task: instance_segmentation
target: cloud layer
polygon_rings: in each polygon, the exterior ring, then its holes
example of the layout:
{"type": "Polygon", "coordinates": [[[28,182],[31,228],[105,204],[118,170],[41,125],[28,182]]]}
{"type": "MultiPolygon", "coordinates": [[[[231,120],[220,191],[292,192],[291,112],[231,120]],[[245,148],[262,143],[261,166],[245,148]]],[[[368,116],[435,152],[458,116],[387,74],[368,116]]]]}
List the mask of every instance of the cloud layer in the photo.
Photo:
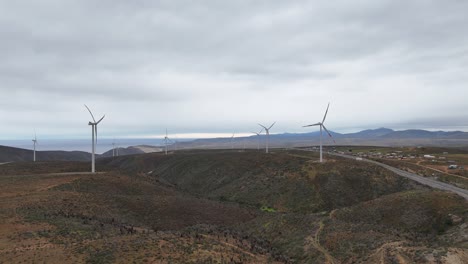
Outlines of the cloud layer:
{"type": "Polygon", "coordinates": [[[369,0],[347,1],[128,1],[55,0],[37,1],[0,1],[0,101],[1,138],[29,137],[34,128],[47,137],[88,137],[88,113],[82,104],[87,103],[98,115],[107,114],[101,128],[103,136],[116,137],[163,134],[166,127],[174,133],[219,133],[248,132],[257,128],[256,123],[278,121],[277,131],[301,132],[302,125],[320,120],[328,102],[331,102],[328,124],[329,129],[346,132],[354,129],[388,126],[395,128],[468,129],[468,26],[468,2],[455,0],[441,1],[379,1],[369,0]]]}

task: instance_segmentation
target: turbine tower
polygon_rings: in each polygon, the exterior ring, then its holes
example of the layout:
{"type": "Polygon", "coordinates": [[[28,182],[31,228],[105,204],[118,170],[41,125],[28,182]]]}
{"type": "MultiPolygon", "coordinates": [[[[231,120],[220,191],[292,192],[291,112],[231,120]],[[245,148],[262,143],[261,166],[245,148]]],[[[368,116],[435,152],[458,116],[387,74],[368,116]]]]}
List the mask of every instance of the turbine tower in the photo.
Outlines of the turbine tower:
{"type": "Polygon", "coordinates": [[[231,144],[231,149],[234,149],[234,139],[235,133],[233,133],[231,139],[230,138],[231,144]]]}
{"type": "Polygon", "coordinates": [[[112,153],[113,157],[115,157],[116,151],[115,147],[116,143],[115,142],[115,137],[112,144],[113,146],[112,153]]]}
{"type": "Polygon", "coordinates": [[[33,143],[33,162],[36,162],[36,146],[38,142],[37,139],[36,133],[35,131],[34,138],[32,141],[33,143]]]}
{"type": "Polygon", "coordinates": [[[167,127],[166,130],[166,134],[164,138],[165,146],[165,155],[167,155],[168,151],[167,153],[168,147],[168,143],[169,137],[168,139],[167,127]]]}
{"type": "Polygon", "coordinates": [[[257,146],[257,150],[261,149],[260,148],[260,140],[261,140],[260,136],[263,131],[263,127],[259,132],[252,132],[252,133],[257,135],[258,142],[256,143],[258,143],[257,146]]]}
{"type": "Polygon", "coordinates": [[[261,124],[257,124],[262,127],[263,127],[263,128],[266,132],[267,137],[266,144],[266,153],[269,153],[269,130],[274,126],[276,122],[275,122],[269,127],[268,128],[261,124]]]}
{"type": "Polygon", "coordinates": [[[324,116],[322,122],[320,122],[313,124],[304,126],[302,127],[320,126],[320,162],[323,162],[322,145],[322,129],[324,129],[326,131],[330,138],[333,138],[331,134],[326,128],[324,125],[325,120],[327,115],[330,103],[329,102],[324,116]]]}
{"type": "Polygon", "coordinates": [[[88,125],[92,126],[92,167],[91,172],[94,173],[95,173],[95,146],[97,143],[97,125],[104,119],[105,115],[98,121],[96,123],[96,121],[90,109],[85,104],[85,106],[89,112],[93,120],[93,122],[89,121],[88,125]]]}

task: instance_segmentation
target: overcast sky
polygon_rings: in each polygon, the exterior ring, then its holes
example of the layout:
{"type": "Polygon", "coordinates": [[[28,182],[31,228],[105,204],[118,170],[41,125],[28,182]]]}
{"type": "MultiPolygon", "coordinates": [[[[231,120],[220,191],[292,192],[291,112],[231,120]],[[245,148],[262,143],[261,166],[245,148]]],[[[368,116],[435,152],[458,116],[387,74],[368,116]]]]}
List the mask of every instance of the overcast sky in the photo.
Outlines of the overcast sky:
{"type": "Polygon", "coordinates": [[[396,129],[417,128],[468,131],[468,0],[379,1],[375,0],[311,1],[266,0],[262,1],[202,1],[46,0],[40,1],[0,0],[0,101],[1,139],[30,138],[35,128],[42,137],[80,138],[89,136],[91,128],[86,125],[90,117],[83,104],[87,104],[97,116],[106,115],[99,128],[103,137],[143,137],[163,134],[166,127],[173,133],[183,134],[248,132],[259,129],[256,123],[277,123],[272,132],[309,132],[300,126],[320,121],[329,101],[331,105],[326,124],[331,131],[346,132],[385,126],[396,129]]]}

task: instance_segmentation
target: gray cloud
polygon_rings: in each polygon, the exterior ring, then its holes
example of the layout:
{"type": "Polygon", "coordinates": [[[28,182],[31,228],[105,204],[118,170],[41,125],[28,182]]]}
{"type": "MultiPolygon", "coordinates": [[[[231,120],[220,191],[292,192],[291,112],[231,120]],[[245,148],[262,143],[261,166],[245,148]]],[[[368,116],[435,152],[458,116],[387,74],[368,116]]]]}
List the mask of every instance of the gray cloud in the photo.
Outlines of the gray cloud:
{"type": "Polygon", "coordinates": [[[34,127],[51,136],[79,137],[87,135],[87,114],[81,105],[86,102],[98,112],[109,114],[101,133],[110,137],[114,136],[159,134],[167,126],[178,132],[247,132],[255,128],[257,122],[278,121],[277,131],[300,132],[303,124],[319,120],[328,101],[332,102],[328,128],[340,131],[380,126],[413,127],[416,123],[427,128],[467,128],[461,120],[468,120],[467,88],[468,50],[468,1],[375,1],[369,0],[347,1],[198,1],[73,1],[69,0],[27,1],[0,1],[0,91],[1,95],[0,118],[6,126],[0,132],[0,138],[28,136],[34,127]]]}

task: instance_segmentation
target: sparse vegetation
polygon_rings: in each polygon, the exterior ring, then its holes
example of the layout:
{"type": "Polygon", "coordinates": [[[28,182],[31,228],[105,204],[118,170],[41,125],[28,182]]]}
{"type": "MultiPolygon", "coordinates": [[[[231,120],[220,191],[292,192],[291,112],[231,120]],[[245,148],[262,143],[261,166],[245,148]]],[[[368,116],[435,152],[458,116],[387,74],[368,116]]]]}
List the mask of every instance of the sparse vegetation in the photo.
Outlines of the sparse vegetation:
{"type": "Polygon", "coordinates": [[[323,164],[314,163],[317,154],[291,151],[277,152],[269,156],[249,151],[242,153],[215,151],[202,151],[195,154],[190,152],[165,156],[156,154],[122,157],[100,161],[97,165],[106,168],[107,173],[94,175],[43,174],[49,165],[52,172],[88,169],[79,163],[45,163],[38,169],[27,164],[9,164],[0,174],[2,236],[6,239],[0,241],[0,260],[7,262],[35,262],[59,263],[70,262],[111,263],[115,262],[138,263],[284,263],[362,262],[373,263],[382,257],[390,261],[399,256],[415,262],[425,262],[429,254],[441,262],[447,254],[465,255],[466,245],[463,237],[467,230],[466,220],[468,212],[466,201],[450,193],[433,191],[414,184],[379,167],[350,160],[335,159],[323,164]]]}

